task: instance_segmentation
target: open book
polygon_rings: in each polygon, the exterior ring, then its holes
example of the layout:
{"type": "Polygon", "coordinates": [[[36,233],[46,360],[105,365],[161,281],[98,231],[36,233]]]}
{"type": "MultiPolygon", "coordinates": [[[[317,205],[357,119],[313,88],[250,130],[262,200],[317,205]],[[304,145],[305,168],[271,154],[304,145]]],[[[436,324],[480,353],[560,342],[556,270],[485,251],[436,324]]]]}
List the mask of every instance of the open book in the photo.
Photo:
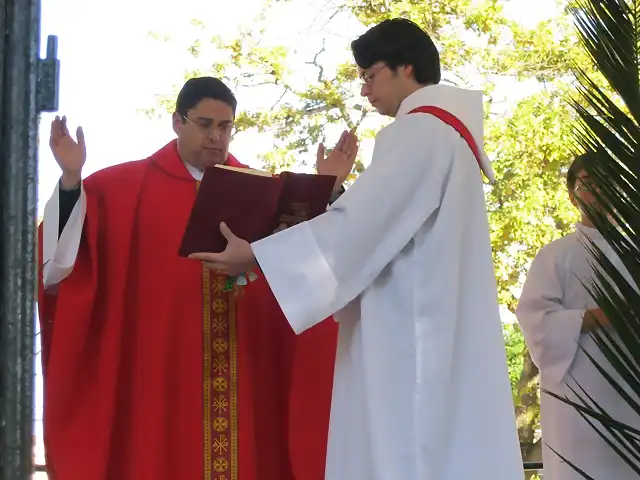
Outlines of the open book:
{"type": "Polygon", "coordinates": [[[224,250],[227,242],[220,232],[220,223],[225,222],[234,234],[250,242],[259,240],[275,232],[315,217],[325,212],[336,180],[335,176],[290,173],[284,172],[278,176],[256,170],[218,165],[207,169],[204,174],[179,251],[179,255],[185,257],[193,253],[202,252],[218,253],[224,250]]]}

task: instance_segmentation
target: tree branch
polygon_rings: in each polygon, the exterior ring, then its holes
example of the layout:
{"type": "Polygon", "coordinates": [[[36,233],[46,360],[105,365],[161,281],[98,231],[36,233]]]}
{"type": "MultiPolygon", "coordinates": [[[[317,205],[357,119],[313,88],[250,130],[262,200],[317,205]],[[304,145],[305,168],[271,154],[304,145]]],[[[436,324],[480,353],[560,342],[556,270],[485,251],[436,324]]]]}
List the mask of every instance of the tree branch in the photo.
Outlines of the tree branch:
{"type": "Polygon", "coordinates": [[[323,41],[322,47],[314,56],[313,60],[309,62],[306,62],[306,64],[311,65],[317,67],[319,71],[317,79],[318,82],[321,83],[324,81],[324,70],[323,66],[318,63],[318,59],[321,54],[325,52],[326,38],[323,41]]]}
{"type": "Polygon", "coordinates": [[[289,86],[285,86],[283,92],[276,102],[273,105],[270,110],[272,110],[273,111],[283,99],[286,94],[291,91],[290,87],[289,86]]]}
{"type": "Polygon", "coordinates": [[[362,109],[360,118],[358,119],[354,127],[357,129],[362,123],[369,112],[370,111],[366,109],[362,109]]]}
{"type": "Polygon", "coordinates": [[[347,10],[348,7],[341,2],[337,2],[327,1],[319,10],[316,14],[311,24],[312,27],[317,25],[320,15],[331,8],[334,8],[334,10],[329,16],[327,20],[323,22],[320,26],[319,30],[324,31],[326,30],[328,26],[337,15],[343,11],[347,10]]]}

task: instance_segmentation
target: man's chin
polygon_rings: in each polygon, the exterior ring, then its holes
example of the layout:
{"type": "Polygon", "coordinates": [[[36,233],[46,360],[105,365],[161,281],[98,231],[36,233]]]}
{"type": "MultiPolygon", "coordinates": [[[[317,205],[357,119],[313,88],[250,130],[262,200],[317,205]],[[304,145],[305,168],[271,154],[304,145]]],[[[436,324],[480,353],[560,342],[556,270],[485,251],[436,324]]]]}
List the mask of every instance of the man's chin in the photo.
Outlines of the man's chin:
{"type": "Polygon", "coordinates": [[[226,162],[227,155],[222,153],[214,152],[205,152],[203,156],[203,164],[207,167],[223,164],[226,162]]]}
{"type": "Polygon", "coordinates": [[[387,115],[383,106],[381,106],[378,102],[374,102],[371,104],[376,111],[381,115],[387,115]]]}
{"type": "Polygon", "coordinates": [[[394,118],[395,118],[397,114],[397,110],[393,111],[389,109],[383,107],[379,107],[375,109],[380,115],[389,117],[394,118]]]}

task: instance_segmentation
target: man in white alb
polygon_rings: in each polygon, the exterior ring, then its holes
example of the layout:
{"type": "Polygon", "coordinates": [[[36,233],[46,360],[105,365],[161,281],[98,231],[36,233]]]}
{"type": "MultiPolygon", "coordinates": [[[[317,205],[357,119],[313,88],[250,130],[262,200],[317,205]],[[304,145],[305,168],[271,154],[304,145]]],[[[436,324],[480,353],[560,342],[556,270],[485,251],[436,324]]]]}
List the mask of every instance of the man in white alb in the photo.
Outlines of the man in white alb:
{"type": "Polygon", "coordinates": [[[430,37],[412,22],[396,18],[377,25],[351,44],[363,83],[362,93],[381,114],[395,117],[395,121],[378,134],[371,165],[324,215],[250,245],[221,226],[230,243],[224,253],[193,255],[212,268],[235,274],[247,270],[256,259],[291,325],[298,334],[334,312],[340,327],[326,473],[327,480],[460,480],[464,479],[519,480],[523,474],[499,313],[481,169],[491,178],[491,168],[482,150],[483,126],[482,93],[440,85],[440,56],[430,37]]]}
{"type": "MultiPolygon", "coordinates": [[[[593,259],[585,246],[590,238],[622,272],[626,272],[621,262],[584,213],[576,231],[542,248],[532,263],[517,307],[516,314],[532,357],[540,371],[541,401],[541,420],[543,447],[544,480],[576,480],[584,478],[558,456],[553,450],[597,480],[634,480],[639,478],[574,408],[543,392],[548,391],[577,400],[571,389],[581,391],[576,382],[606,411],[625,424],[640,428],[640,418],[623,400],[591,362],[585,351],[621,381],[591,338],[590,332],[610,322],[598,307],[585,287],[593,275],[593,259]]],[[[577,158],[570,167],[567,176],[567,184],[571,201],[578,207],[577,196],[590,205],[595,200],[586,187],[588,180],[585,170],[585,162],[589,162],[591,157],[584,155],[577,158]]]]}

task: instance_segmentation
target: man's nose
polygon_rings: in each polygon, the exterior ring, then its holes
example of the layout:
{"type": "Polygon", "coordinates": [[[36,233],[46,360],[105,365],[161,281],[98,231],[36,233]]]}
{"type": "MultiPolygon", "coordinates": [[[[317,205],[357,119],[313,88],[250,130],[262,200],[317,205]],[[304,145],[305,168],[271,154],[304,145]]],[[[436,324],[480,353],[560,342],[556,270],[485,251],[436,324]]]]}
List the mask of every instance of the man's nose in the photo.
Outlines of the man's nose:
{"type": "Polygon", "coordinates": [[[210,129],[209,134],[210,139],[215,140],[219,140],[221,136],[221,132],[219,127],[217,126],[215,126],[210,129]]]}
{"type": "Polygon", "coordinates": [[[365,83],[363,83],[361,87],[361,93],[360,91],[361,96],[365,97],[366,96],[370,93],[370,89],[368,85],[365,83]]]}

